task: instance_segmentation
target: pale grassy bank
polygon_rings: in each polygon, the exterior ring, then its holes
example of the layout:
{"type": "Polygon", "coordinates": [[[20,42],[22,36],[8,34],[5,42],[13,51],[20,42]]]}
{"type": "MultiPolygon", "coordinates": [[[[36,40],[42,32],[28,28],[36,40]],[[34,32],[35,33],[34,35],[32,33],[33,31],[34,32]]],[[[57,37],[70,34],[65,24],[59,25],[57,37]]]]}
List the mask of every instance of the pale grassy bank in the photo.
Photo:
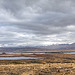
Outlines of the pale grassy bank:
{"type": "Polygon", "coordinates": [[[46,63],[44,64],[15,64],[17,65],[13,64],[5,65],[0,65],[0,75],[75,75],[75,63],[46,63]]]}

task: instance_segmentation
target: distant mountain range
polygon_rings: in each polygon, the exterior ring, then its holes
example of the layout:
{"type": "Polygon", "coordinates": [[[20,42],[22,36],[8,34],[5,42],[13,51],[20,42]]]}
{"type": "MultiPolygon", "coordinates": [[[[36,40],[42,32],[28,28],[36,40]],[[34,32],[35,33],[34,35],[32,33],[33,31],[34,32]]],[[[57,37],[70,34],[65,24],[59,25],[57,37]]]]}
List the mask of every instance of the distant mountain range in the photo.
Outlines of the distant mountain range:
{"type": "Polygon", "coordinates": [[[2,47],[0,48],[0,52],[4,52],[2,51],[6,52],[13,51],[19,52],[22,51],[20,52],[28,51],[41,50],[66,50],[75,49],[75,43],[71,43],[73,44],[57,44],[45,46],[40,46],[28,47],[30,46],[22,47],[23,46],[19,47],[2,47]]]}
{"type": "Polygon", "coordinates": [[[57,49],[61,50],[66,49],[75,49],[75,43],[71,43],[73,44],[57,44],[45,46],[41,46],[40,48],[49,49],[55,49],[53,50],[57,49]]]}

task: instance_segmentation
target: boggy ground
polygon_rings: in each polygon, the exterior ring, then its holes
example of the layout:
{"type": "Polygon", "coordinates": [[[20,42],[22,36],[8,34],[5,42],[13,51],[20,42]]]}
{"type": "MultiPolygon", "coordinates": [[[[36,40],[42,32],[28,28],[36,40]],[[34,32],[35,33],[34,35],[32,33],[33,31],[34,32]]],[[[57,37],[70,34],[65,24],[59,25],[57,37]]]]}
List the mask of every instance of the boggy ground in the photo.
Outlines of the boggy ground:
{"type": "Polygon", "coordinates": [[[41,57],[39,56],[44,57],[46,58],[42,59],[35,59],[21,60],[1,60],[0,63],[0,75],[75,75],[75,55],[69,54],[44,54],[46,55],[42,54],[38,54],[34,56],[38,56],[41,57]]]}

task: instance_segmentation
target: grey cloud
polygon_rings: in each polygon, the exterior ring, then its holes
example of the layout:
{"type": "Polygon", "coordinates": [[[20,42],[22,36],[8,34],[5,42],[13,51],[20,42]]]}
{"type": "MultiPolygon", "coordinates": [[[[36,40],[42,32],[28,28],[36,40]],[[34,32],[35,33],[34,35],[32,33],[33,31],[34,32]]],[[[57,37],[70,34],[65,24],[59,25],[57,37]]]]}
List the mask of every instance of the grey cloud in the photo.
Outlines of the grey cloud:
{"type": "Polygon", "coordinates": [[[51,42],[54,43],[64,43],[62,42],[68,43],[73,42],[72,39],[74,39],[75,35],[74,37],[75,32],[74,27],[75,29],[75,0],[11,0],[13,1],[7,0],[1,0],[0,3],[0,32],[1,30],[0,35],[0,43],[4,44],[5,43],[9,44],[8,43],[12,44],[16,44],[18,45],[19,43],[24,45],[28,44],[26,45],[32,45],[30,44],[35,45],[37,41],[38,44],[36,45],[47,44],[51,44],[51,42]],[[72,25],[73,26],[70,30],[70,28],[67,28],[72,25]]]}

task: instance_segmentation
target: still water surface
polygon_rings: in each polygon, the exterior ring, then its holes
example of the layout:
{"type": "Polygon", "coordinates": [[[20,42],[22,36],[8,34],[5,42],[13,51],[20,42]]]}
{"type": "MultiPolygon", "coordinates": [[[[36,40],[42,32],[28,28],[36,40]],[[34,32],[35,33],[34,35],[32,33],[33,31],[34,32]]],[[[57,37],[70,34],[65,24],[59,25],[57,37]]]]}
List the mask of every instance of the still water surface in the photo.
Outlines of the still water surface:
{"type": "MultiPolygon", "coordinates": [[[[45,54],[45,52],[39,52],[35,53],[31,52],[26,53],[22,53],[18,52],[20,53],[12,52],[5,52],[5,54],[45,54]]],[[[3,53],[1,52],[0,52],[1,55],[3,53]]]]}
{"type": "MultiPolygon", "coordinates": [[[[43,57],[0,57],[0,60],[14,60],[27,59],[41,59],[43,57]]],[[[49,54],[44,52],[32,53],[33,52],[25,53],[18,53],[10,52],[6,52],[6,54],[49,54]]],[[[64,53],[71,54],[75,54],[75,52],[62,52],[64,53]]],[[[3,53],[1,52],[0,52],[1,55],[3,53]]],[[[50,51],[49,53],[51,53],[50,51]]]]}
{"type": "Polygon", "coordinates": [[[0,57],[0,60],[15,60],[26,59],[41,59],[43,57],[0,57]]]}
{"type": "Polygon", "coordinates": [[[66,52],[64,53],[71,54],[75,54],[75,52],[66,52]]]}

